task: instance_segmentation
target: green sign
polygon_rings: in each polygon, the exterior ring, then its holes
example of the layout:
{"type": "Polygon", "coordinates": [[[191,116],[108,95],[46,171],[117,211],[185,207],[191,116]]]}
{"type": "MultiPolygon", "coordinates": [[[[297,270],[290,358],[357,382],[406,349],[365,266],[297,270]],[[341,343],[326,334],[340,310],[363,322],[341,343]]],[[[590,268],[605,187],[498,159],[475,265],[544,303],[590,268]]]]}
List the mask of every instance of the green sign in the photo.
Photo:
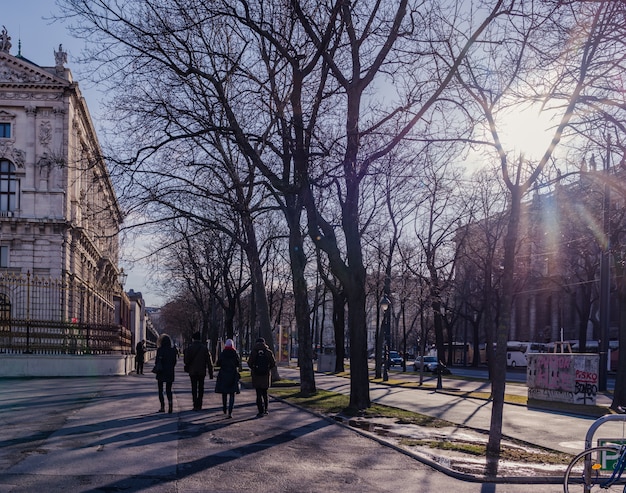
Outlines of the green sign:
{"type": "MultiPolygon", "coordinates": [[[[600,457],[598,457],[598,461],[601,465],[602,470],[614,470],[620,455],[618,448],[614,453],[609,451],[600,451],[600,457]]],[[[611,445],[622,445],[626,443],[626,439],[598,439],[598,446],[611,445]]]]}

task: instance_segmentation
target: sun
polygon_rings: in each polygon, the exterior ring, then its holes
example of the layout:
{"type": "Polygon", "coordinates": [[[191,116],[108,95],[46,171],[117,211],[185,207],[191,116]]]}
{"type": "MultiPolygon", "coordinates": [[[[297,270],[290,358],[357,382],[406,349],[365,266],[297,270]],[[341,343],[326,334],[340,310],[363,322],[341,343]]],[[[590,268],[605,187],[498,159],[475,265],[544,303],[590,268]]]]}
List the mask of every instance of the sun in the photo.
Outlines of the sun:
{"type": "Polygon", "coordinates": [[[498,115],[497,126],[502,146],[505,152],[518,156],[523,154],[528,159],[532,161],[539,161],[549,147],[557,125],[554,112],[543,109],[537,104],[532,106],[524,105],[509,108],[498,115]]]}

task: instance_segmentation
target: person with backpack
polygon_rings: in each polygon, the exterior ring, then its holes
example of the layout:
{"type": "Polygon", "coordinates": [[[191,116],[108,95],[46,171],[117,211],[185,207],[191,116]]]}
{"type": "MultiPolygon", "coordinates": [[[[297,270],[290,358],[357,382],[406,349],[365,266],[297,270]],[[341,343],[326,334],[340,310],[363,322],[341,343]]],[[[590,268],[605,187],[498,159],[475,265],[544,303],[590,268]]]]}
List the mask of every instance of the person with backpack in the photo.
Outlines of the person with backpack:
{"type": "Polygon", "coordinates": [[[258,338],[251,352],[247,362],[251,370],[252,384],[256,391],[256,402],[258,410],[257,418],[268,414],[268,390],[271,384],[271,369],[275,367],[276,363],[274,355],[263,338],[258,338]]]}

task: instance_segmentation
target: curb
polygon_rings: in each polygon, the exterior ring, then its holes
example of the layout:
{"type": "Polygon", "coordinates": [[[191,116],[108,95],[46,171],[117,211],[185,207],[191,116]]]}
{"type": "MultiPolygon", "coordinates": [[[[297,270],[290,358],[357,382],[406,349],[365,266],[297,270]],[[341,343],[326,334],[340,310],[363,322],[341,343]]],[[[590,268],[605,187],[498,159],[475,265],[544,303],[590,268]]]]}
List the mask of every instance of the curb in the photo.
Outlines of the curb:
{"type": "Polygon", "coordinates": [[[403,448],[395,444],[385,440],[374,434],[350,425],[351,418],[340,414],[334,417],[330,417],[300,406],[270,393],[272,399],[315,416],[328,422],[333,423],[403,454],[438,471],[452,478],[468,482],[479,483],[508,484],[563,484],[563,478],[547,476],[511,476],[491,477],[483,475],[478,475],[460,472],[447,467],[422,455],[403,448]]]}

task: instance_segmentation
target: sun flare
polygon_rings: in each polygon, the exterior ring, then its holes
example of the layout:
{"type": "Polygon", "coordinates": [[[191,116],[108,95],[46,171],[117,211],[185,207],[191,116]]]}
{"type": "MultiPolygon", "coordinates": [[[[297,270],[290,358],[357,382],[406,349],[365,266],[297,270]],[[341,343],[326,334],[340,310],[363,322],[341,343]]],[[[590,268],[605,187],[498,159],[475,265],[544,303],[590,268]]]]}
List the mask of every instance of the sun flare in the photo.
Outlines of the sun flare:
{"type": "Polygon", "coordinates": [[[537,160],[541,158],[548,148],[553,137],[555,128],[554,113],[542,110],[536,105],[532,107],[522,107],[512,108],[500,114],[499,125],[499,134],[504,151],[516,155],[522,154],[530,160],[537,160]]]}

